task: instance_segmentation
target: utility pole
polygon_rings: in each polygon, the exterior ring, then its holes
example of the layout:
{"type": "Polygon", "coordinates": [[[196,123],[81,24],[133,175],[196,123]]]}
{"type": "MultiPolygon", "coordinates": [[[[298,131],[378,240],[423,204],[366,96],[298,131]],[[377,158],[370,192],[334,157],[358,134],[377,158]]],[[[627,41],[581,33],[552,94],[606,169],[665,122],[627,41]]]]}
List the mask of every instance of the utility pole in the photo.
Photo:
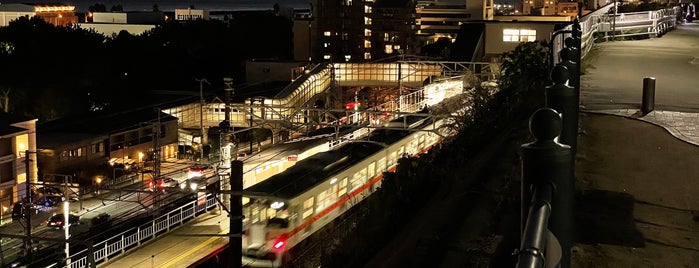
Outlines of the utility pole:
{"type": "Polygon", "coordinates": [[[34,161],[30,159],[30,154],[36,154],[36,152],[32,152],[26,149],[25,154],[25,198],[26,202],[25,204],[24,215],[26,223],[26,234],[27,238],[25,244],[27,254],[25,255],[30,256],[32,252],[31,222],[31,218],[32,212],[31,213],[32,203],[32,198],[30,186],[31,173],[30,166],[32,161],[34,161]]]}
{"type": "Polygon", "coordinates": [[[200,129],[201,133],[200,156],[200,161],[203,160],[204,155],[203,154],[203,147],[206,142],[206,134],[204,131],[204,126],[203,122],[204,118],[203,113],[204,115],[204,108],[205,102],[204,104],[203,89],[203,84],[205,83],[209,85],[211,84],[204,78],[202,79],[195,79],[195,81],[199,82],[200,88],[200,129]]]}
{"type": "MultiPolygon", "coordinates": [[[[242,267],[242,239],[241,235],[243,230],[242,220],[243,216],[242,211],[242,197],[230,194],[230,213],[229,217],[230,223],[229,236],[229,246],[232,252],[229,267],[242,267]]],[[[229,186],[232,191],[242,192],[243,188],[243,161],[236,160],[231,162],[230,177],[229,186]]]]}
{"type": "Polygon", "coordinates": [[[161,133],[160,134],[161,124],[161,112],[160,108],[156,108],[157,116],[157,124],[156,124],[154,133],[155,135],[154,140],[153,138],[154,144],[153,152],[154,162],[153,167],[154,177],[152,178],[159,178],[160,176],[160,170],[161,158],[160,160],[161,154],[159,140],[161,133]]]}
{"type": "Polygon", "coordinates": [[[398,104],[398,108],[399,112],[402,112],[402,101],[403,97],[402,92],[402,78],[403,80],[402,73],[402,63],[404,60],[404,53],[403,49],[399,49],[398,51],[400,55],[401,59],[398,64],[398,79],[399,87],[398,89],[399,93],[398,104]]]}

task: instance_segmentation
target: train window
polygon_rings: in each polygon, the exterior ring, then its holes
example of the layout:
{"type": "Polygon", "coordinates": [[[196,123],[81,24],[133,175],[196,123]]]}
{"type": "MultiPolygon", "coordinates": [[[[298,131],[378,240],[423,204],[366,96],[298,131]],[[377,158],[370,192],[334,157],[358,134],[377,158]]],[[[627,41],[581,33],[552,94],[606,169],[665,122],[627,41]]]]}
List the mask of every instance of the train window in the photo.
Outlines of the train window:
{"type": "Polygon", "coordinates": [[[316,211],[320,211],[328,207],[336,201],[337,196],[333,194],[335,190],[334,186],[322,192],[318,195],[317,200],[317,207],[316,211]]]}
{"type": "Polygon", "coordinates": [[[365,182],[366,171],[363,168],[362,170],[354,174],[353,178],[350,182],[350,191],[352,191],[362,186],[365,182]]]}
{"type": "Polygon", "coordinates": [[[313,213],[313,211],[314,197],[311,197],[305,201],[303,205],[304,207],[304,212],[302,218],[304,219],[312,215],[313,213]]]}
{"type": "Polygon", "coordinates": [[[373,178],[374,177],[376,173],[375,172],[375,162],[371,162],[368,167],[368,172],[367,174],[369,178],[373,178]]]}
{"type": "Polygon", "coordinates": [[[251,223],[254,223],[259,222],[259,209],[258,207],[254,207],[251,211],[251,223]]]}
{"type": "Polygon", "coordinates": [[[397,152],[400,157],[403,157],[403,155],[405,152],[405,146],[401,146],[398,151],[399,152],[397,152]]]}
{"type": "Polygon", "coordinates": [[[389,155],[388,164],[389,167],[394,165],[396,163],[396,159],[397,153],[395,152],[393,152],[389,155]]]}
{"type": "Polygon", "coordinates": [[[385,158],[381,158],[378,162],[378,170],[379,170],[378,172],[380,173],[386,170],[386,158],[384,157],[385,158]]]}
{"type": "Polygon", "coordinates": [[[348,178],[346,177],[344,178],[343,178],[340,184],[340,187],[346,187],[348,182],[348,178]]]}

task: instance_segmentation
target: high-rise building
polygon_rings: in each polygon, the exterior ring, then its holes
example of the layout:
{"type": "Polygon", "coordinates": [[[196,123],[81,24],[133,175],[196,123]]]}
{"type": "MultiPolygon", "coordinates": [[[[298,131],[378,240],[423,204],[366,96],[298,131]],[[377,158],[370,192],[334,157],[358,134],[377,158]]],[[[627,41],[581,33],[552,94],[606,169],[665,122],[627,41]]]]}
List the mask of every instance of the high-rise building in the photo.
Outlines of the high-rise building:
{"type": "Polygon", "coordinates": [[[423,0],[418,2],[416,10],[418,19],[417,20],[418,29],[417,33],[423,41],[423,44],[429,44],[444,36],[454,41],[462,23],[469,21],[475,21],[492,20],[494,15],[494,5],[492,0],[480,0],[476,1],[456,0],[423,0]]]}
{"type": "Polygon", "coordinates": [[[415,2],[411,0],[341,0],[337,1],[325,0],[316,0],[313,11],[314,25],[312,26],[315,38],[312,47],[313,61],[355,62],[362,61],[372,61],[405,53],[411,53],[416,47],[410,37],[414,34],[415,10],[415,2]]]}

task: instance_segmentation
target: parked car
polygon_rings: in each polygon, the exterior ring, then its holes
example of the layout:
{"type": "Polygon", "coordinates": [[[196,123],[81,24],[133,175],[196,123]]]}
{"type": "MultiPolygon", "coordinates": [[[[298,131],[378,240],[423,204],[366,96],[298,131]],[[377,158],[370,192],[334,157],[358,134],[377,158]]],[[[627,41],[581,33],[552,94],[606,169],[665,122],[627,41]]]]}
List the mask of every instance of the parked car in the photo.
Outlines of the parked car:
{"type": "MultiPolygon", "coordinates": [[[[60,228],[64,226],[64,214],[60,213],[59,214],[55,214],[49,218],[46,222],[46,227],[60,228]]],[[[69,214],[69,219],[70,225],[78,225],[80,224],[80,220],[79,216],[71,214],[69,214]]]]}

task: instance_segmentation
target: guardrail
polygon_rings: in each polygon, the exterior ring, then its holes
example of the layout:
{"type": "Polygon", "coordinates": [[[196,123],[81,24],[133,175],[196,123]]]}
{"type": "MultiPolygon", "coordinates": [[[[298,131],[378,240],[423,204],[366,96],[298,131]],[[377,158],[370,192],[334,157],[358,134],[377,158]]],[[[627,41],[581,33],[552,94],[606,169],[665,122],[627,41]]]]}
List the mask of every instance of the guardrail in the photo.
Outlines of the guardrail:
{"type": "MultiPolygon", "coordinates": [[[[645,35],[652,37],[657,37],[661,36],[668,31],[676,28],[678,15],[681,11],[680,7],[667,8],[654,11],[650,11],[614,14],[614,4],[609,4],[601,8],[579,18],[582,33],[581,40],[581,58],[584,58],[594,45],[597,42],[601,40],[607,41],[622,37],[627,37],[645,35]]],[[[570,35],[561,34],[563,35],[553,35],[551,39],[553,48],[552,51],[560,51],[564,45],[564,39],[570,35]]],[[[561,30],[571,32],[572,30],[572,24],[561,30]]],[[[557,54],[553,56],[554,63],[561,61],[557,54]]]]}

